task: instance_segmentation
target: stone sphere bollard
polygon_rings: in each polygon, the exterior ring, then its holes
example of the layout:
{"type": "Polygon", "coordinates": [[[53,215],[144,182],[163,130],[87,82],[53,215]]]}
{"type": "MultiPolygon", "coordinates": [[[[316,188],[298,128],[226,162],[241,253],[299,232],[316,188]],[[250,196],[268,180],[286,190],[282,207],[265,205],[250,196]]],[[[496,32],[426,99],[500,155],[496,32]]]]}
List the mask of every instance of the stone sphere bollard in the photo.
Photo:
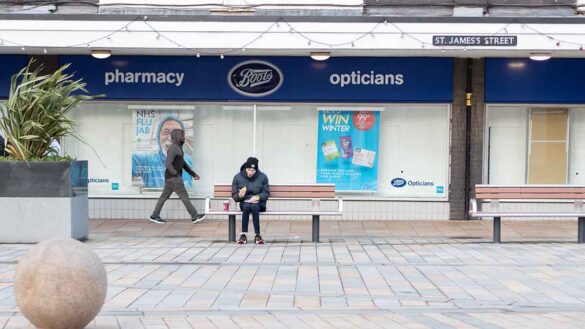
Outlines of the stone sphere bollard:
{"type": "Polygon", "coordinates": [[[107,275],[104,267],[98,255],[88,247],[79,241],[71,239],[50,239],[42,242],[31,248],[17,265],[14,285],[16,302],[27,319],[36,326],[43,329],[81,329],[94,319],[104,304],[107,288],[107,275]]]}

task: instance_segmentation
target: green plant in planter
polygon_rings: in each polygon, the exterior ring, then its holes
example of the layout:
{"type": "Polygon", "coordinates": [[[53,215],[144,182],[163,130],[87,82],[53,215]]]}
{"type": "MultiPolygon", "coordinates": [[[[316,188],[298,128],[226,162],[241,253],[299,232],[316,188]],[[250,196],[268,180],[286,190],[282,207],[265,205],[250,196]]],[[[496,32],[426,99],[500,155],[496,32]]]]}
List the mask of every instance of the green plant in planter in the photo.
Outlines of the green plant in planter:
{"type": "Polygon", "coordinates": [[[11,78],[9,97],[5,104],[0,104],[0,129],[4,134],[7,141],[6,152],[11,160],[21,160],[44,159],[57,151],[51,146],[52,140],[60,140],[64,137],[71,136],[85,143],[75,131],[76,122],[68,117],[68,113],[81,101],[93,99],[101,96],[90,96],[79,92],[88,93],[81,79],[74,80],[73,75],[65,73],[70,64],[64,65],[53,73],[47,75],[41,74],[42,66],[35,67],[33,59],[26,66],[11,78]]]}

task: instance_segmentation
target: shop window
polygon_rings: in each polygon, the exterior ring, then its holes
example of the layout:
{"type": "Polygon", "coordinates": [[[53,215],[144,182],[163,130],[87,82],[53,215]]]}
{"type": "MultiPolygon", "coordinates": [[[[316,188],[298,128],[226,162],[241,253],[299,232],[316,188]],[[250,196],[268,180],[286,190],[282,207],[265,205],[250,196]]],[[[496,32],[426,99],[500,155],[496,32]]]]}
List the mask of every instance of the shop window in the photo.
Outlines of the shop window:
{"type": "Polygon", "coordinates": [[[493,106],[488,106],[484,154],[484,169],[485,175],[484,182],[491,184],[508,184],[512,185],[529,184],[584,184],[585,150],[585,108],[561,107],[493,106]]]}
{"type": "Polygon", "coordinates": [[[569,179],[571,184],[581,185],[585,185],[585,108],[576,108],[571,110],[570,120],[571,122],[570,130],[571,134],[570,143],[570,150],[569,157],[570,161],[569,170],[569,179]]]}
{"type": "Polygon", "coordinates": [[[527,145],[526,141],[527,131],[527,108],[523,107],[490,107],[488,111],[488,120],[486,132],[485,145],[486,155],[485,157],[486,183],[493,184],[514,185],[525,184],[526,178],[526,161],[527,145]]]}
{"type": "Polygon", "coordinates": [[[530,127],[528,163],[528,184],[567,184],[567,155],[568,109],[531,109],[530,114],[530,127]]]}
{"type": "MultiPolygon", "coordinates": [[[[74,111],[73,116],[77,120],[80,134],[88,145],[69,138],[64,143],[65,152],[79,159],[89,159],[89,196],[157,193],[161,192],[146,185],[155,184],[153,179],[135,174],[136,158],[145,158],[144,154],[157,153],[163,141],[158,133],[160,122],[169,116],[178,118],[186,130],[187,140],[184,150],[191,160],[194,168],[201,176],[201,180],[192,183],[189,189],[193,197],[210,196],[214,183],[231,183],[232,178],[247,157],[254,155],[260,159],[260,169],[266,172],[273,184],[292,184],[315,183],[317,179],[317,156],[323,151],[319,141],[319,115],[323,108],[357,112],[374,108],[370,105],[341,105],[248,104],[226,103],[222,104],[109,102],[87,102],[74,111]]],[[[378,166],[373,168],[377,176],[377,190],[339,192],[356,198],[362,196],[447,199],[449,157],[449,105],[399,105],[376,106],[379,119],[378,147],[366,150],[378,159],[378,166]]],[[[368,166],[367,159],[356,160],[351,158],[344,161],[368,166]]],[[[337,151],[352,153],[339,144],[337,151]]],[[[334,138],[335,142],[341,143],[340,138],[334,138]]],[[[141,166],[149,164],[138,161],[141,166]]]]}

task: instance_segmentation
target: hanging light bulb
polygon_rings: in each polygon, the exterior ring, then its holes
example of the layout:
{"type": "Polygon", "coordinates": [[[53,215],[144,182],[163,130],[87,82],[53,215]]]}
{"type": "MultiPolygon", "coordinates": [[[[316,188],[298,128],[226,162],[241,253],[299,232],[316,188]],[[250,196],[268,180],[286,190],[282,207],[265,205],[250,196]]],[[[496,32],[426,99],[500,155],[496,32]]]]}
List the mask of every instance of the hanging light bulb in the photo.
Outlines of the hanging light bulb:
{"type": "Polygon", "coordinates": [[[224,58],[224,54],[221,54],[220,57],[223,61],[224,58]]]}
{"type": "Polygon", "coordinates": [[[201,54],[200,56],[200,53],[197,53],[196,56],[198,58],[200,58],[201,54]]]}

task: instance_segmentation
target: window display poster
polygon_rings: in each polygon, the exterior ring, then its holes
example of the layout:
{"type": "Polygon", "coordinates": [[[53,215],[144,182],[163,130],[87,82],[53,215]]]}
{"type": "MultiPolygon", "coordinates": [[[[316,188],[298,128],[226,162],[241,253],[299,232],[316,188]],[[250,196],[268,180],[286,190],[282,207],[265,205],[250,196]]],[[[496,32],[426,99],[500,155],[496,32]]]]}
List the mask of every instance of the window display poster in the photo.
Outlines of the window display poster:
{"type": "Polygon", "coordinates": [[[317,161],[317,183],[335,183],[336,190],[367,191],[377,191],[378,154],[380,115],[380,111],[352,111],[324,110],[319,111],[317,161]]]}
{"type": "MultiPolygon", "coordinates": [[[[164,187],[164,178],[166,156],[168,149],[172,145],[171,132],[175,129],[183,129],[185,132],[185,142],[183,146],[184,156],[185,161],[190,167],[194,167],[191,155],[192,151],[193,121],[193,113],[189,111],[185,111],[165,109],[163,110],[145,106],[144,108],[133,109],[133,133],[132,170],[132,185],[155,188],[160,188],[164,187]]],[[[186,187],[192,187],[192,177],[183,170],[183,177],[186,187]]]]}

